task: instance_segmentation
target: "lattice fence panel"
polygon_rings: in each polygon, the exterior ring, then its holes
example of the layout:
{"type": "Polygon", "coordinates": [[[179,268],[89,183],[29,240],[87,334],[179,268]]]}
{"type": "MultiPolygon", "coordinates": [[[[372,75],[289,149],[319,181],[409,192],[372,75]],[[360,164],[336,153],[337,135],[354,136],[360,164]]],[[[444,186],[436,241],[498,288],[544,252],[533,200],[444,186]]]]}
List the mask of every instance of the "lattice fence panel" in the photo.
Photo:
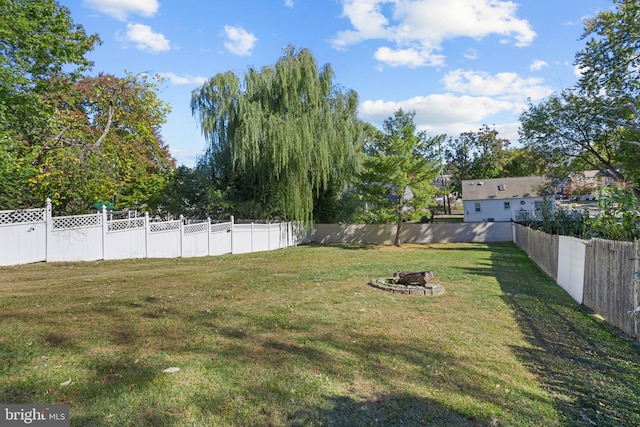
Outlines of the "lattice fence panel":
{"type": "Polygon", "coordinates": [[[145,227],[145,218],[137,218],[136,219],[132,219],[116,220],[108,222],[108,231],[112,232],[113,231],[118,231],[134,229],[143,228],[145,227]]]}
{"type": "Polygon", "coordinates": [[[130,219],[141,218],[145,215],[137,211],[131,210],[127,211],[110,211],[108,212],[108,216],[110,220],[115,220],[130,219]]]}
{"type": "Polygon", "coordinates": [[[21,223],[42,222],[46,220],[45,213],[45,209],[28,209],[24,210],[12,210],[0,211],[0,225],[9,224],[21,223]]]}
{"type": "Polygon", "coordinates": [[[230,222],[226,223],[214,224],[212,224],[210,229],[211,233],[220,232],[230,232],[233,224],[230,222]]]}
{"type": "Polygon", "coordinates": [[[102,225],[102,214],[91,214],[89,215],[81,215],[75,216],[57,217],[53,218],[53,230],[75,228],[94,227],[102,225]]]}
{"type": "Polygon", "coordinates": [[[162,232],[179,230],[180,228],[181,220],[176,220],[178,221],[163,222],[151,223],[150,226],[150,232],[162,232]]]}
{"type": "Polygon", "coordinates": [[[184,228],[184,234],[193,234],[198,233],[207,232],[209,228],[209,223],[207,222],[203,222],[201,223],[185,225],[184,228]]]}

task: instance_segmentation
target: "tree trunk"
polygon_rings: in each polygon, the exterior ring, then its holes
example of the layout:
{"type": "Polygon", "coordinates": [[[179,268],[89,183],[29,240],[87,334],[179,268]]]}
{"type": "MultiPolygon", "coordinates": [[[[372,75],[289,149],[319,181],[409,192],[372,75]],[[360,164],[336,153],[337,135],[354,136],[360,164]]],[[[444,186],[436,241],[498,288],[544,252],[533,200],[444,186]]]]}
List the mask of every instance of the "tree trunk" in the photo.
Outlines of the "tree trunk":
{"type": "Polygon", "coordinates": [[[431,271],[410,272],[406,271],[398,271],[394,273],[393,279],[393,283],[397,284],[410,285],[425,285],[431,280],[435,277],[433,272],[431,271]]]}
{"type": "Polygon", "coordinates": [[[399,220],[397,224],[396,236],[395,237],[394,246],[399,247],[401,247],[401,241],[400,236],[402,225],[402,220],[399,220]]]}

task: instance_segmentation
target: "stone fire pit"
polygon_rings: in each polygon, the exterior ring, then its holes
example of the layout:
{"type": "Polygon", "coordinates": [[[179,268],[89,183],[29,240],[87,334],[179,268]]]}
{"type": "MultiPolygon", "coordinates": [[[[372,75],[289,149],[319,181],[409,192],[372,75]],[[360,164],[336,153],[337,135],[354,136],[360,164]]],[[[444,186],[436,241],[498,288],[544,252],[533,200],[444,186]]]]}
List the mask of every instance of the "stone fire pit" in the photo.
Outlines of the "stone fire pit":
{"type": "Polygon", "coordinates": [[[369,282],[370,286],[390,292],[418,296],[437,296],[446,293],[444,288],[441,284],[431,283],[429,282],[435,278],[433,271],[410,272],[402,271],[397,271],[392,278],[382,278],[374,279],[369,282]]]}

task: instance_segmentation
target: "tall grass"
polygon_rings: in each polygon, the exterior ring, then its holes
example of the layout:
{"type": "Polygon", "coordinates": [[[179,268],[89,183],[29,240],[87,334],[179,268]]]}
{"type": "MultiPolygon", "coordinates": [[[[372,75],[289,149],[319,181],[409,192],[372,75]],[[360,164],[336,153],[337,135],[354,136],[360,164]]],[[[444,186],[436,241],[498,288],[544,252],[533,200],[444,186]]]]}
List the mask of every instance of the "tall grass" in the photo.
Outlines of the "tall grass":
{"type": "Polygon", "coordinates": [[[272,252],[192,259],[43,264],[0,268],[0,403],[69,403],[73,425],[176,425],[351,425],[640,425],[640,352],[635,344],[585,312],[511,244],[409,245],[401,249],[361,245],[305,246],[272,252]],[[396,295],[366,286],[370,278],[389,277],[397,270],[433,270],[447,293],[436,298],[396,295]],[[173,374],[162,372],[169,367],[180,368],[173,374]]]}

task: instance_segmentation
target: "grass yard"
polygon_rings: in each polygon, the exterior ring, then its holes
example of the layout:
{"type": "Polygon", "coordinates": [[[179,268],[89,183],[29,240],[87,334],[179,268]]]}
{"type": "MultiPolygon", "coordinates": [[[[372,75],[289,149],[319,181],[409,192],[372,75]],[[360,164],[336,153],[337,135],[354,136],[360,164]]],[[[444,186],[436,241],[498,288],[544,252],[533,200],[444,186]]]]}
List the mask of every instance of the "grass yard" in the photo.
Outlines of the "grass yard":
{"type": "Polygon", "coordinates": [[[501,425],[505,426],[640,425],[640,350],[637,345],[583,310],[511,244],[440,244],[393,247],[345,245],[300,247],[264,253],[185,259],[43,264],[0,268],[0,403],[69,403],[73,426],[211,426],[260,425],[284,426],[501,425]],[[432,270],[447,292],[436,298],[392,294],[366,286],[369,279],[390,276],[397,270],[432,270]],[[180,368],[176,373],[163,373],[169,367],[180,368]]]}

